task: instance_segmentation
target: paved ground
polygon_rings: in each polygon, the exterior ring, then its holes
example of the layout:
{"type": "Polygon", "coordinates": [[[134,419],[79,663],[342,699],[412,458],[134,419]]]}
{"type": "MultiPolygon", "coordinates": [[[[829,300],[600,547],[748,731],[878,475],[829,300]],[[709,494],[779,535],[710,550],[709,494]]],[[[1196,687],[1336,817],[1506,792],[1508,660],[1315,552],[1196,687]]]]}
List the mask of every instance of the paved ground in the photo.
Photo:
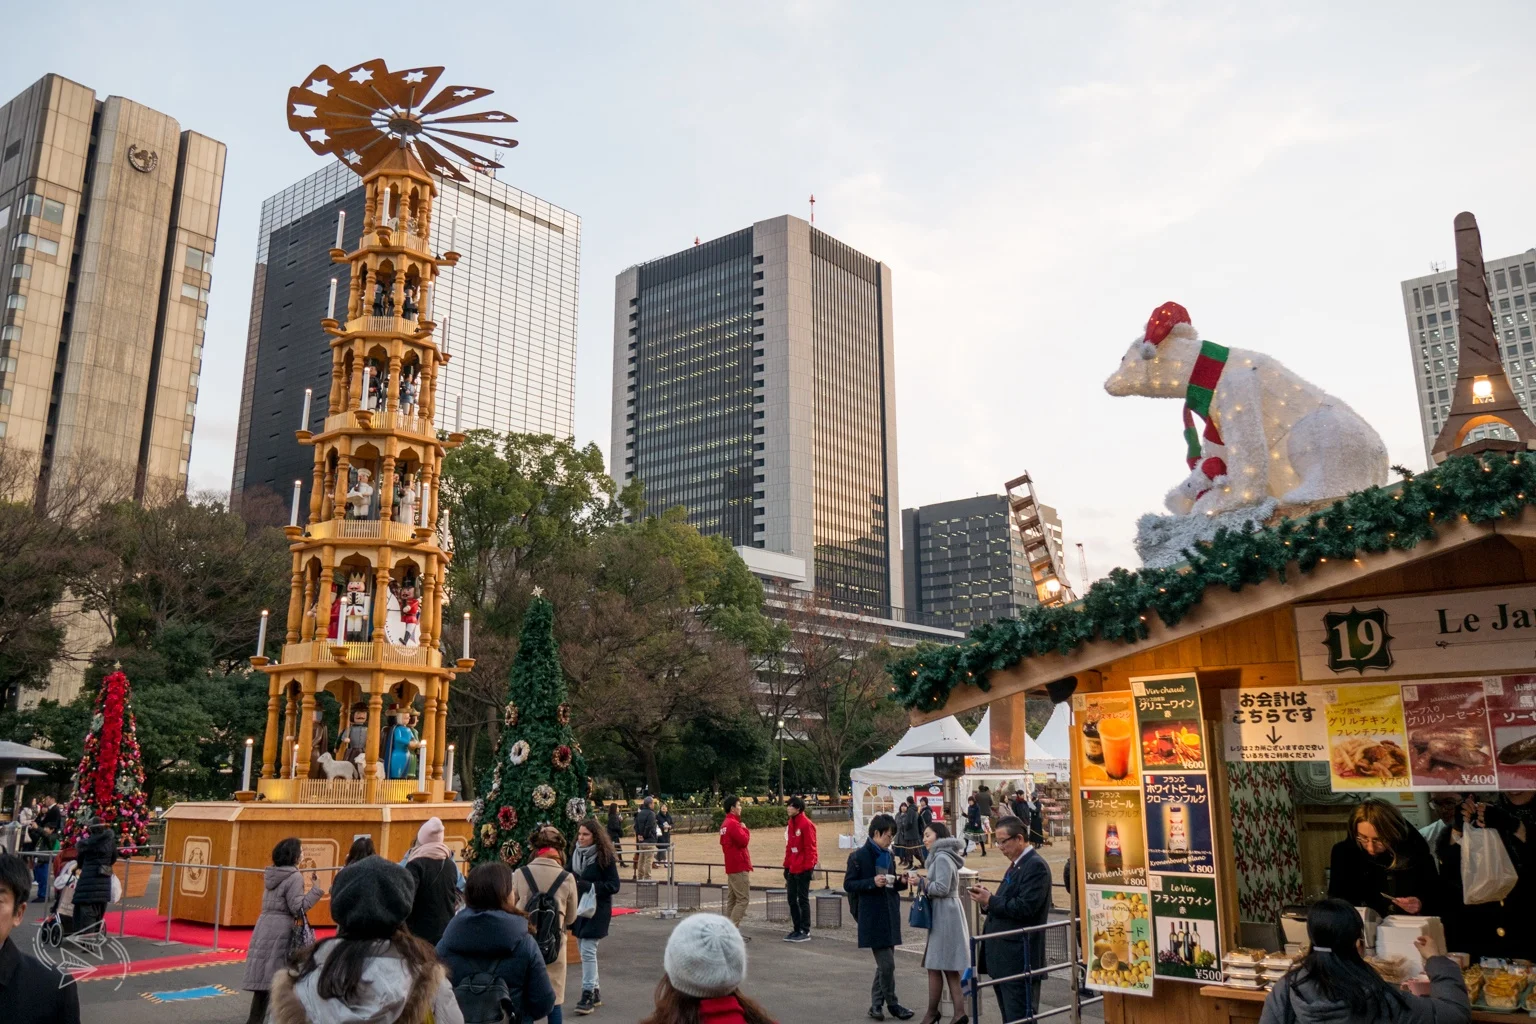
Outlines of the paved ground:
{"type": "MultiPolygon", "coordinates": [[[[742,929],[750,938],[748,992],[761,1001],[780,1022],[863,1022],[873,967],[868,952],[858,950],[852,927],[819,930],[811,943],[787,944],[780,941],[788,926],[766,920],[766,906],[760,895],[742,929]]],[[[98,978],[80,983],[83,1020],[89,1024],[176,1024],[183,1021],[234,1024],[245,1020],[249,997],[240,991],[243,961],[125,977],[103,966],[98,978]],[[154,1002],[150,996],[182,993],[219,985],[233,992],[183,1001],[154,1002]]],[[[662,949],[674,923],[649,910],[617,919],[600,952],[604,1006],[589,1019],[594,1021],[637,1022],[650,1010],[652,990],[661,974],[662,949]]],[[[917,942],[898,953],[898,992],[907,1004],[922,1011],[926,989],[925,973],[920,968],[921,932],[908,936],[917,942]]],[[[135,962],[199,951],[194,948],[130,938],[122,940],[121,952],[135,962]]],[[[1067,1003],[1067,985],[1053,980],[1044,993],[1042,1009],[1067,1003]]],[[[568,986],[567,1020],[577,1019],[568,1010],[579,997],[579,965],[571,965],[568,986]]],[[[33,924],[42,914],[34,909],[17,940],[30,949],[33,924]]],[[[986,1002],[981,1019],[994,1024],[999,1021],[994,1002],[986,1002]]],[[[1095,1006],[1083,1015],[1091,1020],[1103,1020],[1095,1006]]],[[[620,901],[629,904],[635,896],[627,885],[620,901]]]]}

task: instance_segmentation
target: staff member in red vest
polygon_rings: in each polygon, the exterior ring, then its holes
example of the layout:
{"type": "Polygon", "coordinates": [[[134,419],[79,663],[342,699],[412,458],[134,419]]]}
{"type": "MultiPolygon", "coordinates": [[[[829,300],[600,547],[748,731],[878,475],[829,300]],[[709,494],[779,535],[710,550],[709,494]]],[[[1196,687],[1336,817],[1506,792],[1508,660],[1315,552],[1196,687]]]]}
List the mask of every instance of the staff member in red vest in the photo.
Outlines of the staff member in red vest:
{"type": "Polygon", "coordinates": [[[739,815],[739,798],[728,794],[723,801],[725,816],[720,832],[720,842],[723,852],[728,885],[725,906],[725,915],[737,927],[746,914],[750,899],[750,876],[752,865],[749,849],[751,837],[750,831],[742,822],[739,815]]]}
{"type": "Polygon", "coordinates": [[[792,932],[785,937],[786,942],[809,942],[811,926],[809,892],[813,874],[818,862],[817,829],[806,813],[803,798],[794,795],[787,802],[786,850],[783,862],[789,908],[792,921],[792,932]]]}

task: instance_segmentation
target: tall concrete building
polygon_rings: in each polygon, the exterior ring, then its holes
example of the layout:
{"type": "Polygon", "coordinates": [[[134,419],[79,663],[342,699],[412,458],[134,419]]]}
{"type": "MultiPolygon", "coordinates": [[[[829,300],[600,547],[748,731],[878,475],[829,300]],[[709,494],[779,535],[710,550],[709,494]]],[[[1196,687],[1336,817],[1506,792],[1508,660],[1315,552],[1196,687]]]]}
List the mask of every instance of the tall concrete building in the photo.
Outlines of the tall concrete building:
{"type": "MultiPolygon", "coordinates": [[[[432,309],[451,359],[438,381],[439,427],[569,435],[574,433],[574,385],[581,218],[486,175],[475,173],[465,183],[437,177],[430,243],[436,254],[454,247],[463,257],[440,277],[432,309]]],[[[325,418],[332,366],[330,350],[316,325],[326,312],[331,277],[337,277],[344,307],[347,281],[330,259],[340,213],[344,213],[344,247],[356,249],[363,219],[364,188],[353,170],[336,161],[266,200],[262,208],[232,486],[235,502],[254,489],[271,490],[289,501],[293,480],[302,480],[306,503],[312,468],[311,452],[295,442],[306,387],[315,391],[308,428],[316,431],[325,418]]]]}
{"type": "Polygon", "coordinates": [[[782,216],[625,270],[616,278],[611,473],[621,484],[640,479],[652,510],[682,505],[701,532],[725,536],[732,544],[796,556],[806,564],[806,585],[831,607],[900,619],[904,592],[895,518],[898,501],[890,268],[792,216],[782,216]]]}
{"type": "Polygon", "coordinates": [[[75,470],[88,474],[98,486],[142,497],[163,488],[186,489],[225,159],[224,144],[179,126],[174,118],[120,96],[98,99],[92,89],[50,73],[0,108],[0,280],[6,294],[0,337],[0,435],[7,445],[36,458],[41,496],[75,470]]]}
{"type": "MultiPolygon", "coordinates": [[[[963,632],[986,622],[1016,617],[1039,601],[1023,541],[1013,523],[1007,495],[983,495],[902,510],[902,528],[906,608],[908,620],[963,632]]],[[[1041,519],[1045,524],[1059,560],[1061,552],[1060,524],[1054,510],[1040,505],[1041,519]]]]}
{"type": "MultiPolygon", "coordinates": [[[[1433,465],[1431,449],[1449,414],[1458,368],[1458,297],[1455,269],[1403,281],[1401,287],[1427,463],[1433,465]]],[[[1528,415],[1533,415],[1532,399],[1536,392],[1536,340],[1533,336],[1533,320],[1536,316],[1536,248],[1523,253],[1485,262],[1493,320],[1511,387],[1528,415]]],[[[1502,424],[1486,428],[1474,428],[1468,439],[1476,440],[1480,430],[1500,431],[1502,424]]]]}

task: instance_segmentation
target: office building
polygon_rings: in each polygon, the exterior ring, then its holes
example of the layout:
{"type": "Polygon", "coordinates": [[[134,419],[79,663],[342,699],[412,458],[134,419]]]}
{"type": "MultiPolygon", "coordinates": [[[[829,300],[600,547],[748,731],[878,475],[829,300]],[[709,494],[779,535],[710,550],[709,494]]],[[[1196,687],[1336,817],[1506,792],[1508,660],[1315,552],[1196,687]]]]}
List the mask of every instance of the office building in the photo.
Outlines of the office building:
{"type": "MultiPolygon", "coordinates": [[[[979,496],[906,509],[901,512],[907,619],[963,632],[983,623],[1017,617],[1039,600],[1023,542],[1010,516],[1008,496],[999,494],[979,496]]],[[[1062,544],[1060,521],[1053,509],[1040,505],[1040,516],[1059,566],[1062,544]]]]}
{"type": "MultiPolygon", "coordinates": [[[[473,173],[463,183],[438,177],[430,229],[435,254],[455,248],[463,258],[441,275],[430,309],[451,359],[438,383],[439,427],[550,434],[563,438],[574,434],[574,385],[581,218],[482,173],[473,173]]],[[[233,501],[254,490],[275,492],[287,503],[294,480],[303,480],[303,501],[307,502],[313,453],[296,442],[307,387],[315,392],[308,429],[317,431],[326,416],[332,363],[328,339],[316,324],[326,313],[331,277],[337,276],[343,306],[348,282],[329,257],[342,212],[345,248],[356,249],[363,219],[364,188],[354,171],[336,161],[266,200],[262,207],[232,485],[233,501]]]]}
{"type": "Polygon", "coordinates": [[[807,586],[824,606],[900,619],[903,591],[893,512],[898,506],[890,269],[795,217],[782,216],[626,270],[616,278],[611,471],[620,484],[642,480],[649,509],[686,506],[690,520],[705,534],[725,536],[733,545],[791,555],[804,561],[807,586]]]}
{"type": "MultiPolygon", "coordinates": [[[[1458,321],[1456,273],[1455,268],[1402,282],[1401,287],[1427,464],[1434,465],[1430,452],[1448,416],[1458,370],[1458,321]]],[[[1536,249],[1499,259],[1487,259],[1485,264],[1493,325],[1498,335],[1504,365],[1512,390],[1529,416],[1533,414],[1532,397],[1536,392],[1536,340],[1533,336],[1533,319],[1536,315],[1536,249]]],[[[1474,428],[1467,439],[1476,440],[1480,429],[1495,437],[1502,426],[1494,425],[1488,428],[1474,428]]]]}
{"type": "Polygon", "coordinates": [[[0,281],[6,294],[0,333],[0,438],[37,462],[37,489],[44,497],[77,473],[104,496],[179,493],[186,488],[225,163],[224,144],[181,127],[173,117],[120,96],[97,97],[91,88],[50,73],[0,108],[0,281]]]}

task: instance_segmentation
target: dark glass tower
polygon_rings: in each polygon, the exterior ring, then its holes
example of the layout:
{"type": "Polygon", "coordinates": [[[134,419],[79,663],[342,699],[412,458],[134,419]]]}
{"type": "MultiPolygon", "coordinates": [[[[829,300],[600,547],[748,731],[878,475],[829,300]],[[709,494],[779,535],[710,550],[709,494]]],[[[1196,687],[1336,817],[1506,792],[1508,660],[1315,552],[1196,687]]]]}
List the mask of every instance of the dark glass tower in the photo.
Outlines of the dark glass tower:
{"type": "Polygon", "coordinates": [[[780,217],[625,271],[616,281],[612,472],[621,483],[642,480],[651,512],[682,505],[701,532],[728,537],[733,545],[763,548],[804,558],[809,582],[828,606],[899,618],[903,600],[902,571],[892,510],[897,507],[890,269],[794,217],[780,217]]]}

